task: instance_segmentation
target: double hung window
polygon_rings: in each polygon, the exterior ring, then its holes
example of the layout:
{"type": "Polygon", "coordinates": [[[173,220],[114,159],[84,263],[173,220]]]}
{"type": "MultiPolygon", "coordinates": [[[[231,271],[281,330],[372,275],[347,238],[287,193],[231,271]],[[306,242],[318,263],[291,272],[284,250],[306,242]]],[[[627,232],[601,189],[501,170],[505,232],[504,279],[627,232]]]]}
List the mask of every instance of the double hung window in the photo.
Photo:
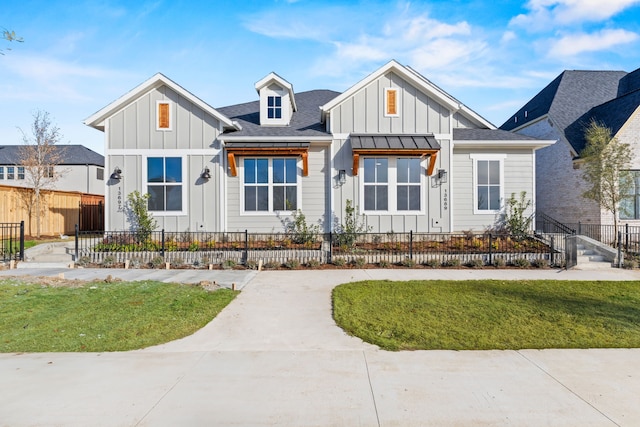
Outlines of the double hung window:
{"type": "Polygon", "coordinates": [[[147,190],[150,196],[148,203],[148,207],[150,211],[171,212],[182,211],[183,207],[183,184],[182,158],[178,157],[147,157],[147,190]]]}
{"type": "Polygon", "coordinates": [[[363,200],[364,210],[370,212],[400,213],[421,212],[423,207],[423,190],[424,186],[422,162],[421,158],[401,157],[393,157],[387,158],[375,157],[373,158],[365,158],[362,163],[363,173],[363,200]]]}
{"type": "Polygon", "coordinates": [[[15,178],[15,167],[11,166],[8,166],[7,169],[7,179],[10,180],[14,180],[15,178]]]}
{"type": "Polygon", "coordinates": [[[282,119],[282,96],[267,96],[267,117],[270,119],[282,119]]]}
{"type": "Polygon", "coordinates": [[[24,180],[25,178],[25,167],[19,167],[21,166],[17,167],[17,179],[20,180],[24,180]]]}
{"type": "Polygon", "coordinates": [[[620,219],[631,220],[640,219],[640,171],[636,170],[630,172],[630,177],[634,182],[622,199],[620,205],[620,219]]]}
{"type": "Polygon", "coordinates": [[[0,179],[4,179],[4,167],[0,166],[0,179]]]}
{"type": "Polygon", "coordinates": [[[474,213],[479,214],[494,214],[500,211],[504,195],[504,177],[503,166],[505,155],[487,154],[471,154],[474,170],[474,213]]]}
{"type": "Polygon", "coordinates": [[[296,158],[245,158],[243,162],[244,174],[243,180],[244,206],[244,212],[263,212],[286,211],[298,209],[298,170],[296,158]]]}

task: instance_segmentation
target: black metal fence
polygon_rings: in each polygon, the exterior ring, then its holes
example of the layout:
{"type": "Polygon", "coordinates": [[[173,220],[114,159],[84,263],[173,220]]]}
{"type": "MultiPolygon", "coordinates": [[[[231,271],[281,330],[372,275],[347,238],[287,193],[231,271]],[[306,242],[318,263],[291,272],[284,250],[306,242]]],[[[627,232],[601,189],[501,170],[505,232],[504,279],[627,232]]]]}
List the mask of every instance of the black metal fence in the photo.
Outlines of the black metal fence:
{"type": "Polygon", "coordinates": [[[19,223],[0,223],[0,261],[20,260],[24,260],[24,220],[19,223]]]}
{"type": "Polygon", "coordinates": [[[308,263],[361,264],[397,264],[458,265],[471,264],[478,266],[499,263],[509,264],[521,260],[559,265],[563,262],[564,252],[561,248],[556,248],[554,238],[547,241],[533,237],[522,239],[514,239],[507,234],[437,233],[270,233],[228,232],[167,232],[163,230],[155,232],[132,232],[124,231],[86,232],[76,231],[76,260],[91,262],[102,262],[106,259],[116,262],[131,260],[144,263],[161,262],[195,263],[200,265],[229,263],[249,265],[261,261],[266,264],[308,263]]]}

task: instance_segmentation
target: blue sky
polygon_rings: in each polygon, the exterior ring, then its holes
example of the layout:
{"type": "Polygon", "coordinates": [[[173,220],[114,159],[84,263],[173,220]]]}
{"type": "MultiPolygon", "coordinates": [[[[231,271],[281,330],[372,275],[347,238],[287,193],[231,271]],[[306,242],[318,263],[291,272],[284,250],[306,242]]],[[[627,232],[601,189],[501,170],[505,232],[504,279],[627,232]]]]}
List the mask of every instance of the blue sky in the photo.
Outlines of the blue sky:
{"type": "Polygon", "coordinates": [[[82,144],[103,154],[103,134],[82,124],[84,119],[159,71],[214,107],[257,100],[254,83],[273,70],[293,84],[295,92],[316,89],[344,90],[391,59],[410,66],[498,126],[564,69],[633,70],[640,67],[640,0],[531,0],[527,1],[467,0],[396,2],[378,1],[207,1],[35,1],[7,2],[0,9],[0,27],[13,30],[24,39],[23,43],[0,41],[4,55],[0,56],[0,144],[21,144],[20,128],[28,130],[35,110],[48,111],[63,135],[62,143],[82,144]]]}

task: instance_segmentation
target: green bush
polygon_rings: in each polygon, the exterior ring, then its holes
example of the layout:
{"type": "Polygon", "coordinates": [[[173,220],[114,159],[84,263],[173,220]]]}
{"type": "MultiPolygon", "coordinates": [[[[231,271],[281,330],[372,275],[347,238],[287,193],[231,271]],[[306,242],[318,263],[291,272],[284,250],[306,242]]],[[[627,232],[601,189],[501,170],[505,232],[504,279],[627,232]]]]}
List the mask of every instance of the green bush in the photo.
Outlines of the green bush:
{"type": "Polygon", "coordinates": [[[424,265],[430,268],[437,268],[441,266],[441,265],[440,261],[436,258],[430,258],[424,262],[424,265]]]}
{"type": "Polygon", "coordinates": [[[308,268],[312,268],[313,269],[318,268],[320,265],[320,261],[319,261],[315,259],[310,259],[306,264],[308,268]]]}
{"type": "Polygon", "coordinates": [[[150,264],[153,268],[160,268],[164,266],[165,262],[163,257],[159,256],[155,256],[155,257],[151,259],[150,264]]]}
{"type": "Polygon", "coordinates": [[[265,263],[264,266],[267,269],[278,269],[281,265],[280,263],[273,261],[269,261],[265,263]]]}
{"type": "Polygon", "coordinates": [[[471,268],[480,268],[484,266],[484,262],[482,259],[476,258],[475,259],[471,259],[468,263],[467,261],[467,266],[471,268]]]}
{"type": "Polygon", "coordinates": [[[409,258],[405,258],[402,262],[402,266],[409,268],[413,268],[417,265],[416,264],[415,260],[409,258]]]}
{"type": "Polygon", "coordinates": [[[380,268],[388,268],[392,266],[388,260],[381,260],[378,264],[380,268]]]}
{"type": "Polygon", "coordinates": [[[105,267],[112,267],[116,264],[116,260],[115,257],[111,256],[106,256],[103,260],[102,264],[104,268],[105,267]]]}
{"type": "Polygon", "coordinates": [[[528,268],[532,265],[531,264],[529,260],[525,258],[517,258],[513,260],[512,259],[512,263],[515,267],[522,268],[528,268]]]}
{"type": "Polygon", "coordinates": [[[258,267],[258,262],[257,262],[254,260],[247,260],[246,265],[245,263],[246,268],[252,270],[256,270],[258,267]]]}
{"type": "Polygon", "coordinates": [[[352,260],[352,263],[355,267],[362,268],[367,265],[366,259],[363,257],[359,257],[352,260]]]}
{"type": "Polygon", "coordinates": [[[332,260],[332,263],[336,266],[340,267],[344,267],[346,264],[346,260],[343,258],[336,258],[332,260]]]}
{"type": "Polygon", "coordinates": [[[286,261],[284,265],[289,269],[298,269],[300,266],[300,262],[296,259],[290,259],[286,261]]]}
{"type": "Polygon", "coordinates": [[[535,268],[540,268],[538,269],[546,268],[548,267],[548,263],[547,260],[540,258],[536,258],[531,262],[531,266],[535,268]]]}
{"type": "Polygon", "coordinates": [[[504,268],[506,265],[506,261],[504,258],[500,257],[497,257],[493,259],[493,265],[498,268],[504,268]]]}
{"type": "Polygon", "coordinates": [[[453,258],[446,260],[443,262],[443,266],[448,267],[458,267],[462,264],[461,263],[460,259],[456,258],[453,258]]]}
{"type": "Polygon", "coordinates": [[[222,268],[225,269],[233,269],[237,264],[235,260],[231,259],[226,259],[222,264],[222,268]]]}

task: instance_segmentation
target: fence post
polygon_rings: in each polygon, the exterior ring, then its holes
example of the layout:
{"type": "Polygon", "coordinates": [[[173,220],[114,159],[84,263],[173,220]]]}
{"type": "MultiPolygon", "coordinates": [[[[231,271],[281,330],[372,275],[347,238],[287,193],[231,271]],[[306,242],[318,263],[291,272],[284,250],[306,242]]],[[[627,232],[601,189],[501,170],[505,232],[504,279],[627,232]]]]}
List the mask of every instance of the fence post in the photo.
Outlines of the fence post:
{"type": "Polygon", "coordinates": [[[582,225],[580,221],[578,223],[578,235],[582,235],[582,229],[581,225],[582,225]]]}
{"type": "Polygon", "coordinates": [[[554,236],[551,236],[550,247],[550,266],[556,265],[555,264],[555,241],[554,236]]]}
{"type": "Polygon", "coordinates": [[[24,221],[23,219],[20,223],[20,260],[23,261],[24,261],[24,221]]]}
{"type": "Polygon", "coordinates": [[[618,268],[621,268],[623,264],[622,259],[622,246],[620,243],[622,231],[618,231],[618,243],[619,241],[618,248],[618,268]]]}
{"type": "Polygon", "coordinates": [[[625,224],[625,251],[628,252],[629,250],[629,223],[625,224]]]}
{"type": "Polygon", "coordinates": [[[165,231],[163,228],[161,231],[161,255],[164,259],[165,253],[165,231]]]}
{"type": "Polygon", "coordinates": [[[248,248],[249,250],[248,243],[248,230],[245,229],[245,237],[244,256],[244,262],[245,266],[248,260],[248,248]]]}
{"type": "Polygon", "coordinates": [[[409,256],[410,260],[413,260],[413,232],[414,231],[410,230],[410,234],[409,251],[409,256]]]}
{"type": "Polygon", "coordinates": [[[488,263],[489,265],[493,265],[492,258],[492,233],[489,233],[488,236],[489,241],[488,250],[488,263]]]}
{"type": "Polygon", "coordinates": [[[332,233],[330,230],[329,235],[329,246],[327,262],[329,264],[333,263],[332,262],[332,252],[333,244],[332,233]]]}
{"type": "Polygon", "coordinates": [[[74,261],[77,262],[78,262],[79,258],[79,226],[78,224],[75,224],[75,252],[74,261]]]}

